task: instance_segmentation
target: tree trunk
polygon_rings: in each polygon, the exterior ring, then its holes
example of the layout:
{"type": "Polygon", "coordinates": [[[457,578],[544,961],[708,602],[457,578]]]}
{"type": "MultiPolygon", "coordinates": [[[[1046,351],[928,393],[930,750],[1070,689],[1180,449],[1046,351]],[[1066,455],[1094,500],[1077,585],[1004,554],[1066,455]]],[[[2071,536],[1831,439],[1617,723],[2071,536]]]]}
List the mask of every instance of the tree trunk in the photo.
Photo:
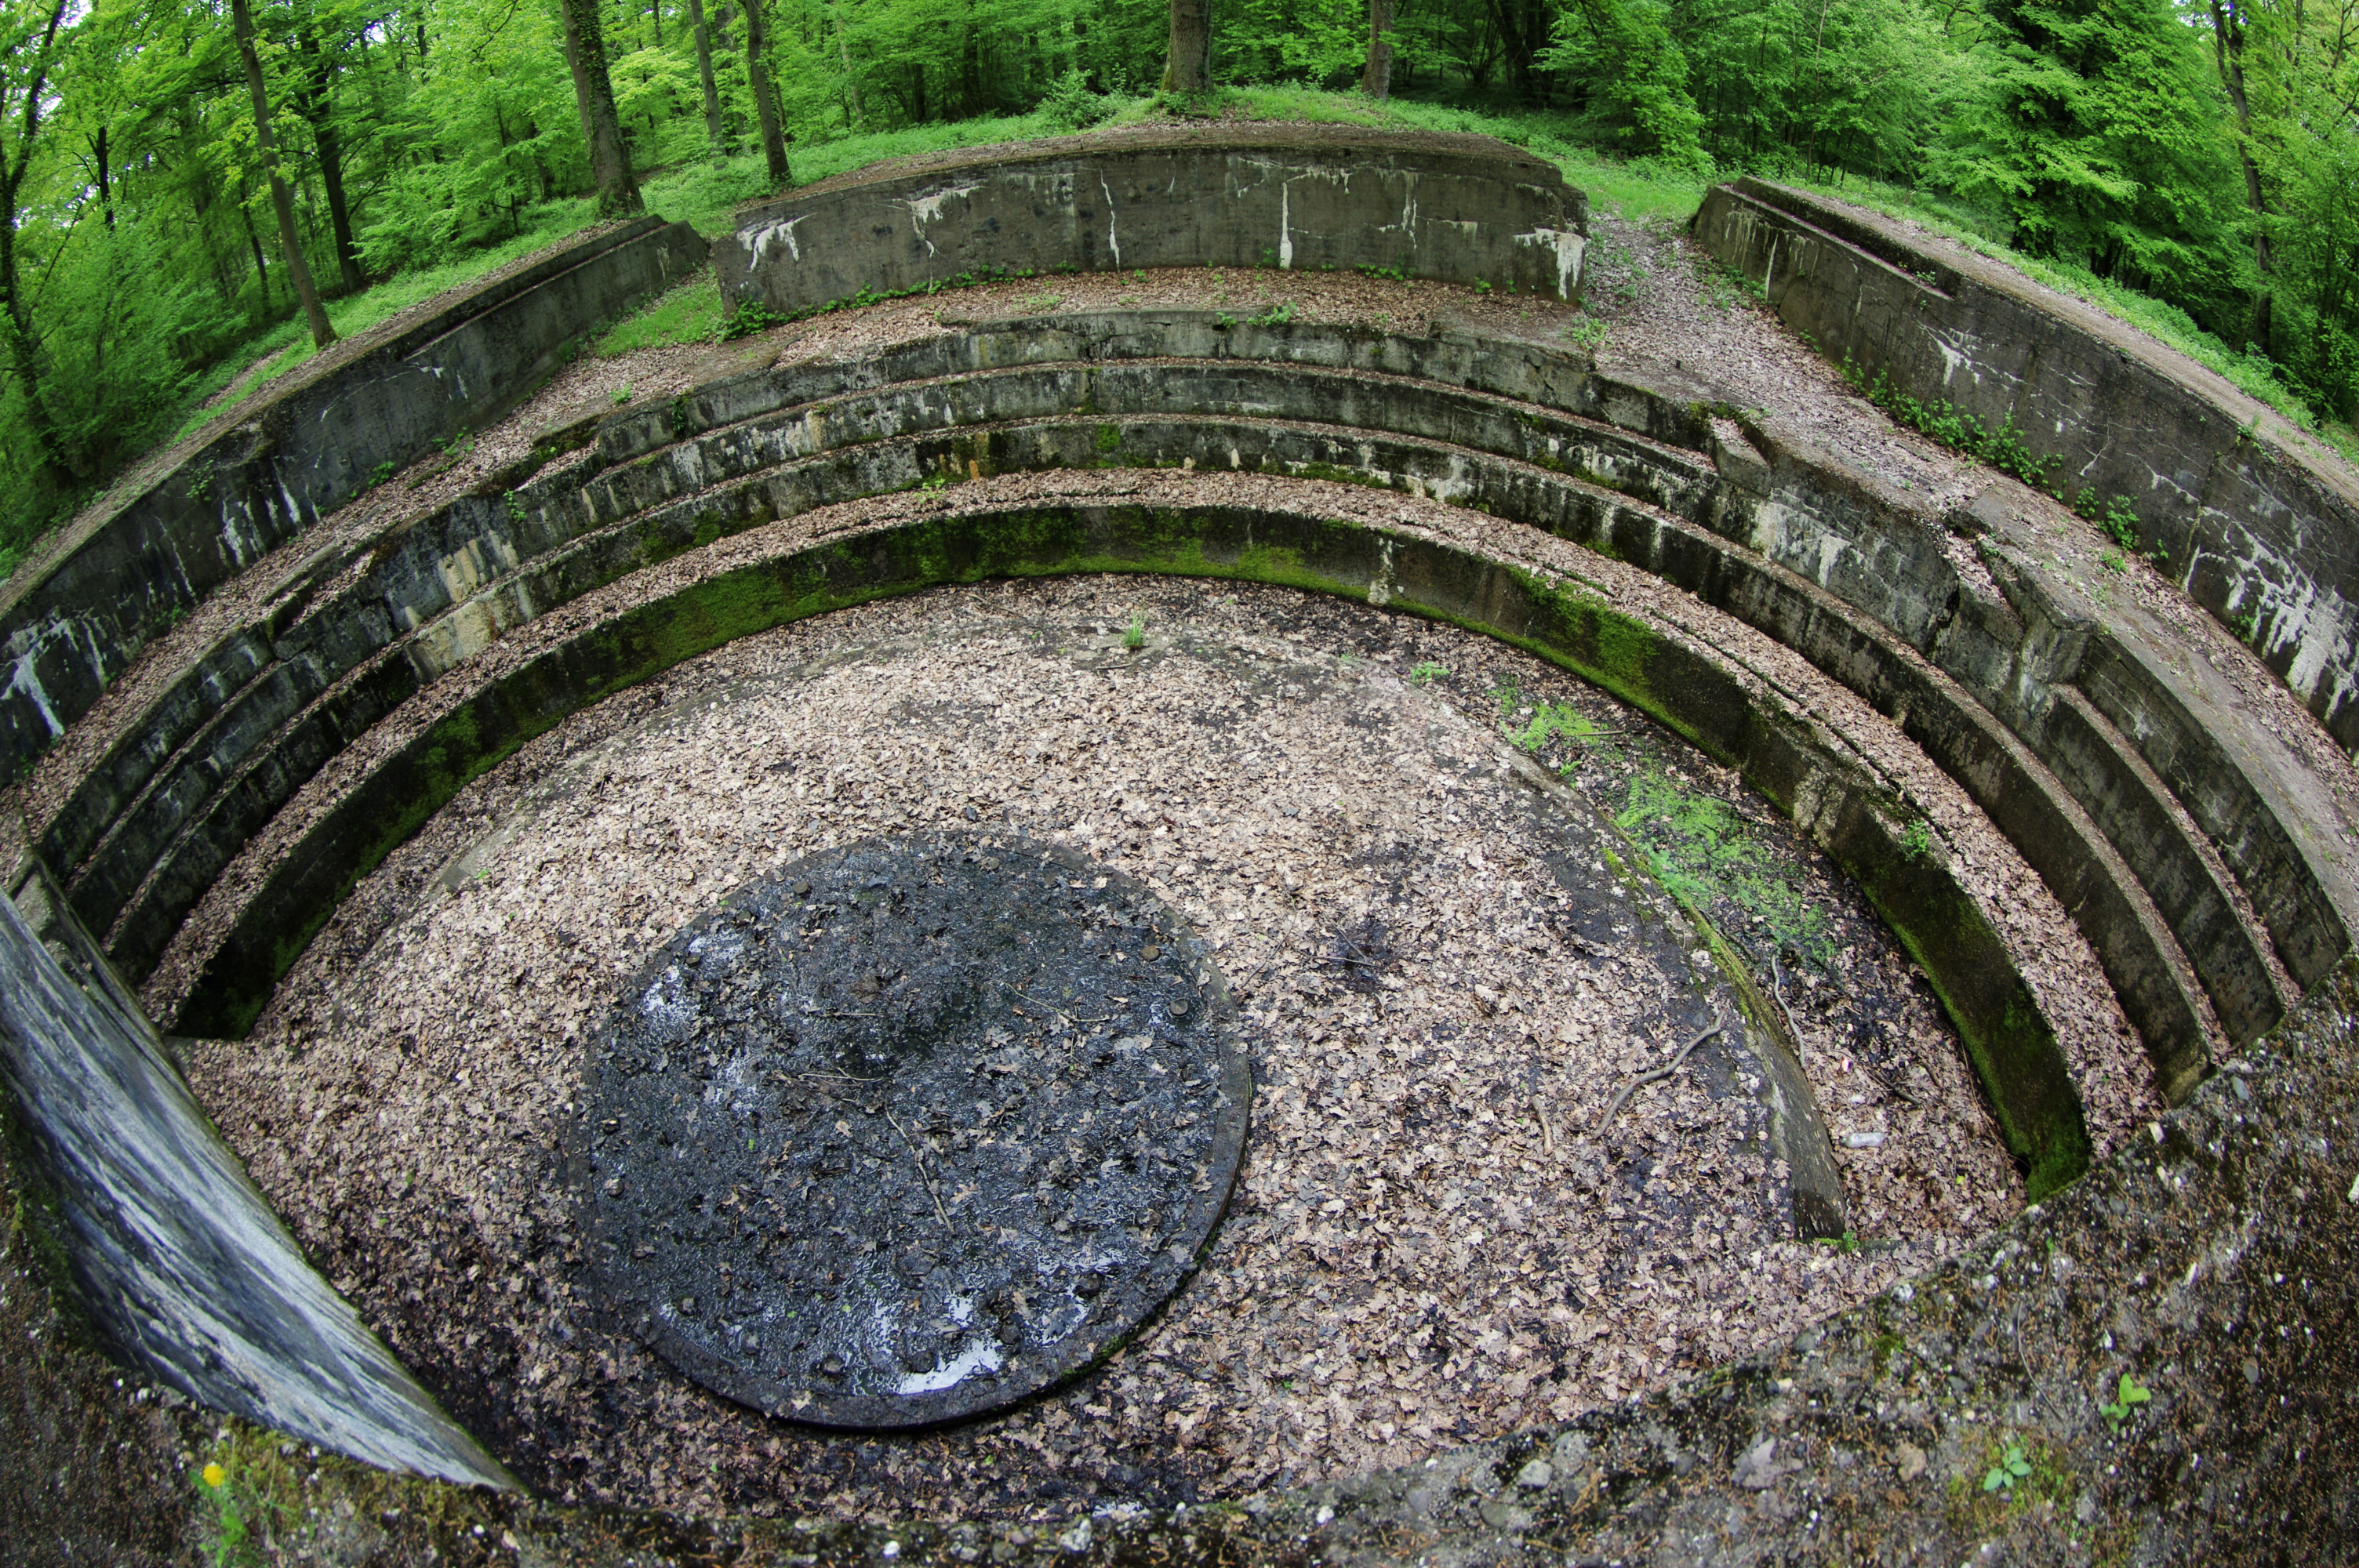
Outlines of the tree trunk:
{"type": "Polygon", "coordinates": [[[96,168],[98,193],[105,225],[111,231],[115,225],[115,217],[111,199],[108,140],[108,127],[102,124],[95,135],[93,151],[96,168]]]}
{"type": "Polygon", "coordinates": [[[1533,102],[1538,97],[1534,74],[1535,57],[1549,42],[1549,16],[1544,6],[1532,0],[1519,5],[1516,0],[1487,0],[1490,15],[1501,43],[1501,57],[1510,91],[1519,101],[1533,102]]]}
{"type": "Polygon", "coordinates": [[[1184,98],[1200,97],[1209,92],[1209,0],[1170,0],[1169,59],[1161,88],[1166,92],[1184,98]]]}
{"type": "Polygon", "coordinates": [[[332,120],[332,104],[328,88],[332,67],[312,33],[307,27],[300,44],[307,59],[306,91],[298,105],[313,131],[342,287],[347,294],[360,293],[367,286],[357,254],[343,178],[341,136],[332,120]]]}
{"type": "Polygon", "coordinates": [[[614,219],[644,211],[644,203],[634,179],[614,97],[596,0],[560,0],[567,49],[597,191],[597,210],[601,219],[614,219]]]}
{"type": "Polygon", "coordinates": [[[845,79],[846,95],[847,130],[863,123],[864,119],[853,62],[849,52],[848,38],[842,19],[842,0],[837,0],[834,14],[840,57],[845,79]]]}
{"type": "Polygon", "coordinates": [[[2252,154],[2252,117],[2243,66],[2246,44],[2245,14],[2233,0],[2211,0],[2210,10],[2214,26],[2215,62],[2236,120],[2236,139],[2247,201],[2254,219],[2253,252],[2256,272],[2255,292],[2247,318],[2245,348],[2267,354],[2270,349],[2274,260],[2267,226],[2270,214],[2257,165],[2252,154]]]}
{"type": "Polygon", "coordinates": [[[1364,94],[1377,100],[1386,99],[1389,92],[1392,60],[1392,52],[1388,36],[1392,24],[1393,0],[1368,0],[1369,42],[1361,86],[1364,94]]]}
{"type": "Polygon", "coordinates": [[[255,114],[257,146],[267,176],[288,274],[317,349],[335,341],[337,335],[328,318],[304,260],[291,194],[279,168],[263,70],[254,43],[254,31],[248,0],[233,0],[234,30],[245,71],[255,114]]]}
{"type": "Polygon", "coordinates": [[[712,46],[701,0],[689,0],[689,9],[700,75],[708,138],[715,152],[725,155],[731,150],[726,134],[712,61],[712,46]]]}
{"type": "Polygon", "coordinates": [[[252,220],[251,211],[242,192],[238,210],[247,235],[255,268],[262,308],[262,319],[266,321],[271,309],[271,298],[266,254],[252,220]]]}
{"type": "Polygon", "coordinates": [[[756,102],[769,182],[776,189],[783,189],[791,179],[778,106],[771,88],[766,64],[766,26],[760,0],[743,0],[746,27],[746,56],[749,81],[756,102]]]}

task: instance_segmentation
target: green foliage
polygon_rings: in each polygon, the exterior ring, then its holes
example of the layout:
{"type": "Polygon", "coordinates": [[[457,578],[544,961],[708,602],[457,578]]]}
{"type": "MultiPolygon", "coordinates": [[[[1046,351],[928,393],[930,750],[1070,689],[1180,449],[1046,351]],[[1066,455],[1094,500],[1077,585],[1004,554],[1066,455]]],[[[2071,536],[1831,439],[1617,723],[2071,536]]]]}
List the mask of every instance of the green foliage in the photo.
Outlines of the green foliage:
{"type": "Polygon", "coordinates": [[[718,341],[725,326],[717,288],[712,275],[704,272],[650,301],[644,308],[616,325],[595,342],[594,351],[600,357],[612,358],[653,346],[718,341]]]}
{"type": "Polygon", "coordinates": [[[1088,75],[1077,67],[1070,67],[1057,78],[1038,110],[1045,127],[1068,132],[1082,130],[1103,120],[1113,114],[1116,106],[1108,96],[1090,90],[1088,75]]]}
{"type": "Polygon", "coordinates": [[[2114,1400],[2099,1406],[2099,1412],[2108,1422],[2114,1432],[2118,1433],[2136,1408],[2150,1402],[2153,1391],[2138,1382],[2131,1374],[2125,1372],[2120,1375],[2114,1400]]]}
{"type": "Polygon", "coordinates": [[[1702,169],[1711,166],[1701,141],[1704,120],[1690,92],[1688,58],[1672,33],[1672,8],[1659,0],[1608,0],[1570,7],[1558,14],[1553,45],[1538,57],[1542,68],[1563,72],[1578,85],[1584,106],[1577,134],[1615,150],[1657,157],[1677,168],[1702,169]]]}
{"type": "Polygon", "coordinates": [[[1912,863],[1932,854],[1934,845],[1934,836],[1930,823],[1921,817],[1909,824],[1903,833],[1901,840],[1901,849],[1904,859],[1912,863]]]}
{"type": "Polygon", "coordinates": [[[1997,1459],[1987,1471],[1982,1482],[1982,1488],[1985,1493],[2006,1489],[2011,1490],[2018,1482],[2028,1478],[2032,1473],[2032,1465],[2020,1442],[2008,1441],[1997,1459]]]}
{"type": "Polygon", "coordinates": [[[1843,367],[1845,376],[1868,400],[1900,422],[1952,449],[1964,453],[2036,486],[2043,484],[2047,470],[2060,459],[2038,457],[2023,443],[2012,416],[1995,430],[1944,400],[1921,400],[1893,387],[1885,373],[1879,371],[1871,381],[1847,357],[1843,367]]]}
{"type": "Polygon", "coordinates": [[[1146,642],[1143,615],[1135,615],[1125,635],[1125,647],[1132,651],[1137,651],[1144,648],[1146,642]]]}
{"type": "Polygon", "coordinates": [[[2125,550],[2136,550],[2141,543],[2140,523],[2128,496],[2115,495],[2099,522],[2105,533],[2125,550]]]}
{"type": "Polygon", "coordinates": [[[1725,801],[1708,792],[1689,789],[1664,772],[1651,769],[1633,776],[1624,807],[1614,815],[1617,824],[1647,855],[1658,881],[1684,903],[1706,912],[1719,900],[1758,923],[1773,942],[1821,968],[1832,957],[1832,933],[1825,912],[1804,899],[1774,850],[1725,801]]]}
{"type": "Polygon", "coordinates": [[[1536,706],[1530,721],[1522,730],[1510,730],[1510,741],[1527,753],[1538,753],[1553,740],[1560,739],[1586,747],[1594,744],[1607,734],[1595,721],[1569,706],[1542,703],[1536,706]]]}
{"type": "Polygon", "coordinates": [[[1429,686],[1435,678],[1445,677],[1451,673],[1446,665],[1431,661],[1422,661],[1412,667],[1408,676],[1412,684],[1420,687],[1429,686]]]}

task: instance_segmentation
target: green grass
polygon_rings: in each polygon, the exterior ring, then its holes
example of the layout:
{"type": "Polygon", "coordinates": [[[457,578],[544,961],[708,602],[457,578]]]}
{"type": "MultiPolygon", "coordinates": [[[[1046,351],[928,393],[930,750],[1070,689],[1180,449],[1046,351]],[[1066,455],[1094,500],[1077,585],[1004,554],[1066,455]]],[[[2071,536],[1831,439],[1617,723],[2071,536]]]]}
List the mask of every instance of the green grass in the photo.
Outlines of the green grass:
{"type": "MultiPolygon", "coordinates": [[[[1221,99],[1226,112],[1240,117],[1468,133],[1499,137],[1554,162],[1589,199],[1631,222],[1667,217],[1682,222],[1695,211],[1713,178],[1645,159],[1625,161],[1572,141],[1565,133],[1566,120],[1545,114],[1494,114],[1444,105],[1394,99],[1375,103],[1353,92],[1327,92],[1296,85],[1231,87],[1221,99]]],[[[1153,101],[1141,98],[1119,108],[1109,124],[1136,124],[1162,118],[1153,101]]]]}
{"type": "Polygon", "coordinates": [[[603,358],[613,358],[654,346],[714,341],[723,317],[716,279],[709,268],[702,269],[614,326],[594,343],[594,352],[603,358]]]}

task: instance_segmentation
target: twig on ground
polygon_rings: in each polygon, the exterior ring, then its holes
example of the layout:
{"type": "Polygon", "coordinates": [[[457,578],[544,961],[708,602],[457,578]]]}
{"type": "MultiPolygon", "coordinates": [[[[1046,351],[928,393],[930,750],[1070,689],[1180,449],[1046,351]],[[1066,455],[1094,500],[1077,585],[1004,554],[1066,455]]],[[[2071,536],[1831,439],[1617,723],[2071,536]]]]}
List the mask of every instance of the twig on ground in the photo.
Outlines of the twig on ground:
{"type": "Polygon", "coordinates": [[[921,1151],[896,1117],[887,1112],[887,1119],[910,1150],[918,1172],[929,1193],[946,1232],[954,1230],[946,1209],[942,1204],[935,1181],[927,1170],[921,1151]]]}
{"type": "Polygon", "coordinates": [[[1602,1130],[1638,1089],[1672,1076],[1683,1064],[1688,1055],[1705,1040],[1723,1031],[1724,1021],[1717,1021],[1691,1038],[1667,1066],[1636,1076],[1625,1086],[1594,1126],[1593,1130],[1602,1130]]]}

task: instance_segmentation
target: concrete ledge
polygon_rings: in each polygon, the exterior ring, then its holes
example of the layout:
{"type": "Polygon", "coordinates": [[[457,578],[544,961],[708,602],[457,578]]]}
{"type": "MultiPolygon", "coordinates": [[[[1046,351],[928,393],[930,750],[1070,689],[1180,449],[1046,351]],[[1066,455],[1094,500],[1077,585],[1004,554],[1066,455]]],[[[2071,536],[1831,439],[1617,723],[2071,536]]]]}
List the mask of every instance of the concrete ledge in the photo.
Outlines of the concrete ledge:
{"type": "Polygon", "coordinates": [[[2089,1145],[2078,1099],[2054,1039],[1995,932],[1944,864],[1904,849],[1905,813],[1805,725],[1756,697],[1716,660],[1566,584],[1424,537],[1276,510],[1047,505],[963,513],[796,546],[625,610],[572,633],[475,691],[373,766],[277,859],[208,959],[176,1022],[182,1033],[239,1034],[350,887],[472,778],[581,707],[742,635],[875,598],[988,577],[1128,569],[1269,581],[1366,599],[1484,631],[1563,665],[1663,719],[1754,781],[1861,883],[1929,971],[1967,1039],[2011,1149],[2030,1165],[2033,1193],[2049,1192],[2086,1169],[2089,1145]]]}
{"type": "Polygon", "coordinates": [[[1553,165],[1490,137],[1328,125],[1142,129],[984,148],[855,172],[739,211],[713,254],[724,299],[794,315],[861,296],[917,291],[967,276],[1188,265],[1325,269],[1366,266],[1565,299],[1578,297],[1585,238],[1585,203],[1553,165]]]}
{"type": "MultiPolygon", "coordinates": [[[[145,975],[183,913],[273,810],[375,716],[520,625],[601,584],[710,540],[846,499],[989,472],[1098,466],[1241,468],[1381,485],[1462,504],[1630,557],[1774,634],[1893,715],[1996,818],[2082,924],[2175,1100],[2200,1077],[2210,1056],[2205,988],[2224,998],[2241,1041],[2275,1016],[2266,961],[2201,851],[2178,834],[2104,834],[2083,810],[2113,810],[2104,791],[2141,775],[2134,755],[2064,747],[2045,719],[2071,669],[2038,650],[2046,633],[1965,593],[1931,523],[1776,423],[1748,425],[1741,449],[1711,436],[1712,458],[1588,418],[1435,383],[1328,365],[1343,360],[1468,373],[1481,362],[1449,341],[1289,328],[1246,345],[1212,319],[1119,316],[1053,323],[1040,352],[1084,346],[1103,356],[842,390],[858,367],[801,367],[742,377],[606,421],[594,449],[511,498],[471,497],[402,525],[376,545],[364,569],[275,639],[276,664],[216,720],[234,756],[191,745],[75,877],[76,903],[130,971],[145,975]],[[1664,528],[1618,498],[1630,495],[1744,540],[1875,614],[1867,623],[1816,601],[1743,546],[1664,528]],[[1277,350],[1294,365],[1222,358],[1141,362],[1169,334],[1192,345],[1277,350]],[[288,724],[289,682],[314,695],[341,681],[341,696],[288,724]],[[1980,686],[1971,697],[1924,663],[1927,648],[1980,686]],[[1967,621],[1983,630],[1971,659],[1951,632],[1967,621]],[[1977,700],[2008,719],[2024,738],[2003,737],[1977,700]],[[1343,418],[1350,426],[1278,423],[1304,413],[1343,418]],[[638,454],[601,470],[609,450],[638,454]]],[[[1628,427],[1695,437],[1711,405],[1530,351],[1486,377],[1617,416],[1628,427]]],[[[888,350],[865,373],[878,379],[989,361],[1022,335],[989,330],[888,350]]],[[[87,834],[59,822],[42,842],[87,834]]]]}
{"type": "Polygon", "coordinates": [[[1699,239],[1717,258],[1765,284],[1778,316],[1832,356],[1918,398],[1947,402],[1994,427],[2009,422],[2029,450],[2058,460],[2059,483],[2131,499],[2147,548],[2161,547],[2187,593],[2228,625],[2253,617],[2248,641],[2309,704],[2347,751],[2359,744],[2359,479],[2231,384],[2092,308],[2053,293],[1989,259],[1823,198],[1750,178],[1711,189],[1693,224],[1699,239]]]}
{"type": "Polygon", "coordinates": [[[187,454],[22,572],[0,596],[0,777],[14,777],[90,705],[155,633],[268,550],[357,493],[382,462],[406,463],[434,441],[495,422],[554,370],[563,348],[640,297],[701,265],[706,244],[691,229],[650,217],[602,234],[466,296],[446,308],[394,325],[203,435],[187,454]]]}

